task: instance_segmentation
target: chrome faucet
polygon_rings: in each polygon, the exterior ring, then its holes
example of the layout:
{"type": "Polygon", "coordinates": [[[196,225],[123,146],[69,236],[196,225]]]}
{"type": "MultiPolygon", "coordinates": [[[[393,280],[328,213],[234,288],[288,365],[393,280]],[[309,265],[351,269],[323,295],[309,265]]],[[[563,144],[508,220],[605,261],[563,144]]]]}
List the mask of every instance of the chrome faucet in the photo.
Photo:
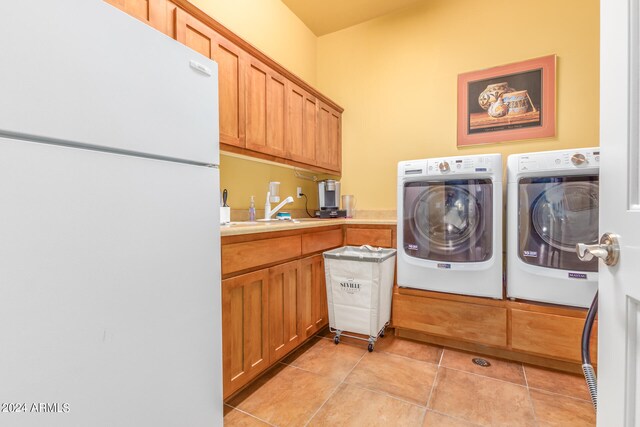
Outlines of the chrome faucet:
{"type": "Polygon", "coordinates": [[[289,203],[293,203],[294,201],[293,197],[291,196],[290,196],[285,199],[273,209],[271,209],[271,206],[269,202],[269,193],[267,193],[267,200],[265,204],[265,215],[264,220],[268,220],[284,206],[289,203]]]}

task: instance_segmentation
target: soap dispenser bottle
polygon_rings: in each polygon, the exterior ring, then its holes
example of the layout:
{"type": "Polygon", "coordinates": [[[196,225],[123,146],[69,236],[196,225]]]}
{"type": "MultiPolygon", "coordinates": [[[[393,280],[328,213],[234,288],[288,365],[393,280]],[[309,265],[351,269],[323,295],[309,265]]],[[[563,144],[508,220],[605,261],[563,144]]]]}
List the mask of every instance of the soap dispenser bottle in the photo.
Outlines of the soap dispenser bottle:
{"type": "Polygon", "coordinates": [[[256,218],[255,217],[256,212],[255,208],[255,204],[254,197],[253,194],[250,199],[249,214],[249,221],[254,222],[256,218]]]}

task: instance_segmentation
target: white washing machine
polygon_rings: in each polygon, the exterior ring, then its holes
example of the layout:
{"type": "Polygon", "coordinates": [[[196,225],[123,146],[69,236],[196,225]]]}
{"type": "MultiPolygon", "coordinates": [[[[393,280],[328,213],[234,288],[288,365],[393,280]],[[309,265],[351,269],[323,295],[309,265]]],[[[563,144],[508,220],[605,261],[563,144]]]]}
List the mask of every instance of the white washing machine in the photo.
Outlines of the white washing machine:
{"type": "Polygon", "coordinates": [[[490,155],[462,156],[406,161],[398,163],[398,214],[397,235],[398,249],[397,281],[399,286],[451,293],[488,297],[501,299],[503,294],[502,249],[502,161],[500,153],[490,155]]]}
{"type": "Polygon", "coordinates": [[[598,240],[599,200],[599,171],[600,153],[599,148],[587,148],[512,155],[508,157],[507,256],[507,294],[509,298],[529,300],[588,308],[597,290],[598,278],[598,262],[596,258],[588,262],[581,262],[574,251],[577,243],[597,244],[598,240]]]}

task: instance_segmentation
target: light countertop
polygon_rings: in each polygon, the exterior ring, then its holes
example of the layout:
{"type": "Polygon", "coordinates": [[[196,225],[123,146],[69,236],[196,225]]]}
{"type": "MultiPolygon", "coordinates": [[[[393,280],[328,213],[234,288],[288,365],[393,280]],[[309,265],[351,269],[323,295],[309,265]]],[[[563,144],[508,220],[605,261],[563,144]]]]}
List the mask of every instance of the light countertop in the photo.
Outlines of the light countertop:
{"type": "Polygon", "coordinates": [[[309,228],[348,224],[357,225],[396,225],[396,219],[362,218],[363,219],[355,218],[326,219],[308,218],[303,219],[285,220],[277,220],[265,222],[259,221],[250,222],[248,221],[233,221],[229,224],[220,226],[221,237],[239,235],[258,233],[282,231],[309,228]]]}

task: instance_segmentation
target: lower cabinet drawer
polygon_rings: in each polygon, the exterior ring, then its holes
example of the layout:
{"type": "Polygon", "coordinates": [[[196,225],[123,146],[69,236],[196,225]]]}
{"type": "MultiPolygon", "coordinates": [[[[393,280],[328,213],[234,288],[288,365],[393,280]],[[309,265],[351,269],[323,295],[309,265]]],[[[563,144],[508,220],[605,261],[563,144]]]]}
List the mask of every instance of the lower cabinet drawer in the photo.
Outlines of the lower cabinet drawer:
{"type": "Polygon", "coordinates": [[[305,234],[302,235],[302,254],[304,255],[316,252],[323,251],[337,247],[342,246],[343,242],[343,231],[341,227],[336,229],[305,234]]]}
{"type": "MultiPolygon", "coordinates": [[[[572,361],[581,361],[581,337],[584,324],[584,318],[525,311],[512,309],[512,349],[572,361]]],[[[595,322],[591,343],[592,360],[597,360],[597,346],[596,342],[597,332],[597,322],[595,322]]]]}
{"type": "Polygon", "coordinates": [[[222,245],[221,251],[222,255],[222,274],[225,275],[244,270],[291,259],[301,255],[301,236],[290,236],[237,243],[222,245]]]}
{"type": "Polygon", "coordinates": [[[367,245],[382,247],[392,247],[392,229],[378,229],[356,228],[347,228],[346,233],[346,245],[356,246],[367,245]]]}
{"type": "Polygon", "coordinates": [[[476,343],[506,347],[507,343],[507,309],[502,307],[485,306],[453,301],[407,295],[393,294],[393,323],[395,327],[405,328],[433,335],[453,338],[476,343]]]}

